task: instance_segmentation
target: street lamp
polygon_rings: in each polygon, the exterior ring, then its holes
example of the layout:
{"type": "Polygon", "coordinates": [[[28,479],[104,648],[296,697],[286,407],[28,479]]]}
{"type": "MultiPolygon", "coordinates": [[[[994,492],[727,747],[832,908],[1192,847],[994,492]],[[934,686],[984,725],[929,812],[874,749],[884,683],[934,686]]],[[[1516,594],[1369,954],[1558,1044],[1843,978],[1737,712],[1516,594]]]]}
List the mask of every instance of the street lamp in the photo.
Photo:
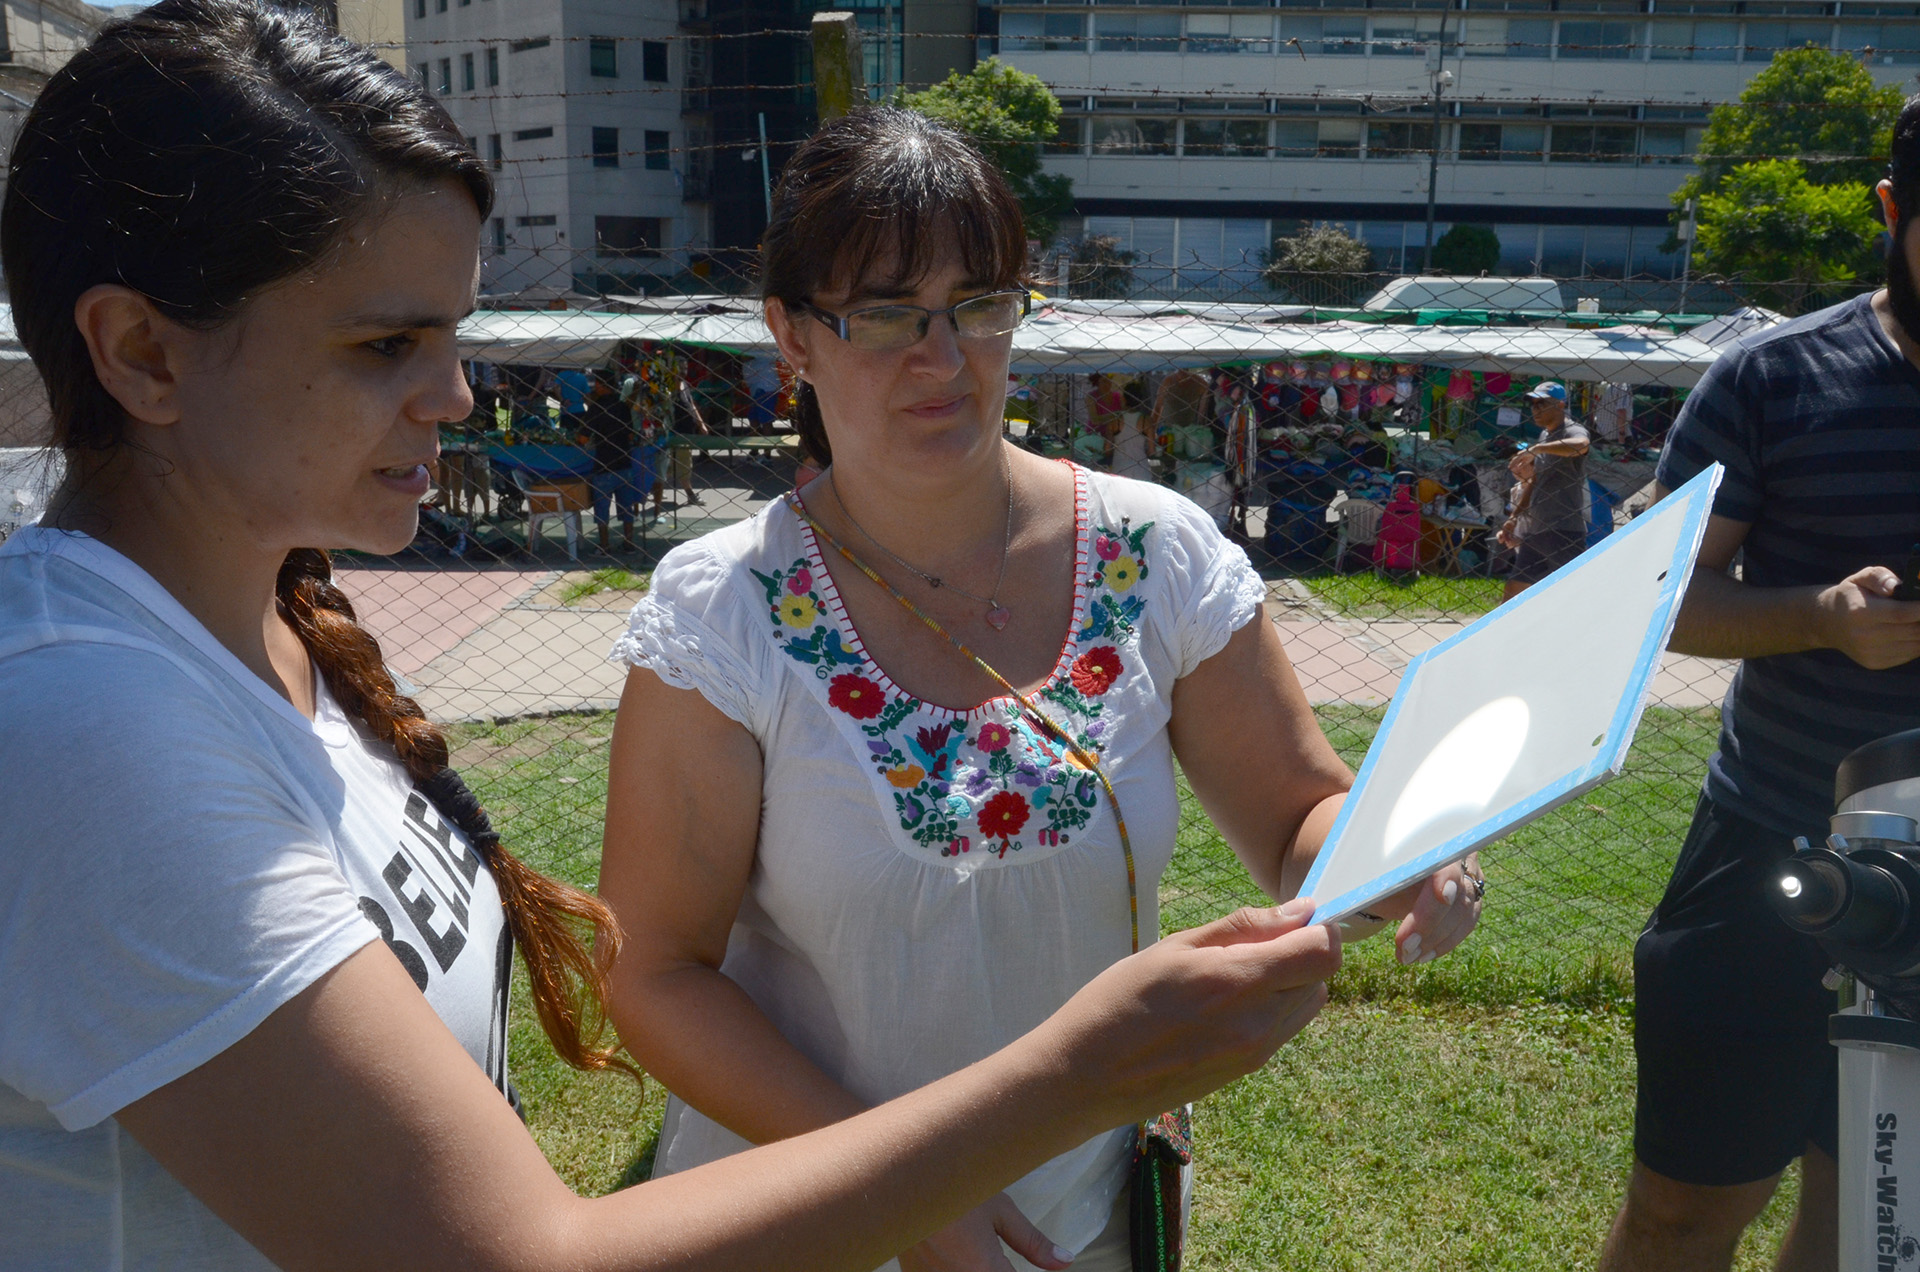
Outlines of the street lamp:
{"type": "Polygon", "coordinates": [[[1442,8],[1436,47],[1437,54],[1433,82],[1433,116],[1428,179],[1428,190],[1422,270],[1426,273],[1433,273],[1431,258],[1434,236],[1435,208],[1437,193],[1437,168],[1442,142],[1442,96],[1444,88],[1452,86],[1454,76],[1444,66],[1447,13],[1451,6],[1450,0],[1448,6],[1442,8]]]}

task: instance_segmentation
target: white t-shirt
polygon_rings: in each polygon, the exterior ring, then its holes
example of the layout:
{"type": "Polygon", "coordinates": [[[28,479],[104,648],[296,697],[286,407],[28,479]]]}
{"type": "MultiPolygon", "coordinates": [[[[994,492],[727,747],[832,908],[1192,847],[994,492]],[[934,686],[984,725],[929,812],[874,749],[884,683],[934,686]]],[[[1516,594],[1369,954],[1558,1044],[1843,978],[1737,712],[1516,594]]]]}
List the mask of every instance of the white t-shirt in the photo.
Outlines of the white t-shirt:
{"type": "MultiPolygon", "coordinates": [[[[877,1103],[922,1086],[1000,1049],[1042,1022],[1088,981],[1131,950],[1126,868],[1112,813],[1097,784],[997,698],[964,714],[922,704],[905,695],[867,655],[844,611],[819,543],[783,500],[751,519],[674,550],[664,559],[613,656],[701,694],[756,737],[765,759],[757,858],[722,966],[792,1043],[855,1096],[877,1103]]],[[[1167,729],[1174,686],[1257,614],[1265,586],[1203,510],[1165,488],[1076,469],[1077,562],[1074,617],[1040,705],[1100,755],[1123,808],[1136,861],[1141,941],[1158,937],[1157,883],[1175,848],[1179,806],[1167,729]]],[[[1045,1164],[1008,1190],[1014,1201],[1054,1242],[1079,1251],[1103,1228],[1129,1162],[1131,1127],[1108,1132],[1045,1164]]],[[[746,1142],[676,1099],[670,1100],[655,1170],[675,1172],[742,1150],[746,1142]]]]}
{"type": "Polygon", "coordinates": [[[352,953],[384,936],[454,1034],[502,1090],[510,940],[492,878],[460,834],[417,793],[389,747],[369,741],[318,683],[318,717],[311,722],[241,664],[140,567],[93,539],[34,526],[0,544],[0,932],[0,1270],[263,1269],[268,1262],[173,1179],[113,1119],[114,1112],[211,1059],[352,953]]]}

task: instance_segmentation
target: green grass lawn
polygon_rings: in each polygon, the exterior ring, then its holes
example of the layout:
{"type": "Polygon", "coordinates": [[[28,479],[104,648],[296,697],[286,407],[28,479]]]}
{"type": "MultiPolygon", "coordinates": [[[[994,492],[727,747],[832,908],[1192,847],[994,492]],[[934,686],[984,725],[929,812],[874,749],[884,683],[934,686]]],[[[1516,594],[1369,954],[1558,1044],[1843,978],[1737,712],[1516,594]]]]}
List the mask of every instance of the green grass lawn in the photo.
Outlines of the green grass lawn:
{"type": "Polygon", "coordinates": [[[1409,580],[1397,580],[1369,571],[1350,574],[1329,573],[1301,576],[1300,580],[1321,604],[1340,617],[1386,619],[1472,618],[1491,611],[1500,603],[1503,579],[1420,574],[1409,580]]]}
{"type": "MultiPolygon", "coordinates": [[[[1633,1088],[1630,1005],[1630,940],[1665,885],[1717,727],[1716,711],[1649,710],[1623,777],[1527,828],[1484,854],[1491,890],[1481,929],[1460,953],[1412,970],[1394,965],[1384,939],[1352,948],[1323,1016],[1265,1069],[1206,1100],[1196,1111],[1200,1150],[1191,1264],[1194,1269],[1562,1269],[1592,1262],[1629,1167],[1633,1088]]],[[[456,728],[456,757],[513,846],[538,866],[588,887],[596,878],[610,714],[456,728]]],[[[510,1058],[536,1137],[561,1175],[583,1193],[601,1193],[645,1177],[664,1100],[657,1084],[574,1074],[551,1056],[519,984],[510,1058]]],[[[1163,926],[1170,931],[1261,899],[1189,799],[1178,851],[1162,888],[1163,926]]],[[[1346,759],[1357,764],[1379,720],[1378,708],[1327,707],[1320,720],[1346,759]]],[[[1736,1267],[1765,1268],[1792,1206],[1789,1186],[1750,1235],[1736,1267]]]]}

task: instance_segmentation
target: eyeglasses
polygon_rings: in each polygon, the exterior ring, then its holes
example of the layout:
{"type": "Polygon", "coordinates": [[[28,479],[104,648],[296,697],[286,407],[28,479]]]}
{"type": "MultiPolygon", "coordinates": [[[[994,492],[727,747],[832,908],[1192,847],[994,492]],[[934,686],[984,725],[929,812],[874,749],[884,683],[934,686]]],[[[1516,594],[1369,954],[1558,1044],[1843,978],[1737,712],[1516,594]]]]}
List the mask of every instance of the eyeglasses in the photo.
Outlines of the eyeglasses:
{"type": "Polygon", "coordinates": [[[1031,294],[1023,289],[987,293],[939,310],[907,305],[886,305],[860,309],[840,317],[804,301],[793,306],[807,311],[856,348],[871,351],[890,351],[908,348],[925,337],[934,318],[947,315],[959,337],[976,338],[997,337],[1013,332],[1029,314],[1031,305],[1031,294]]]}

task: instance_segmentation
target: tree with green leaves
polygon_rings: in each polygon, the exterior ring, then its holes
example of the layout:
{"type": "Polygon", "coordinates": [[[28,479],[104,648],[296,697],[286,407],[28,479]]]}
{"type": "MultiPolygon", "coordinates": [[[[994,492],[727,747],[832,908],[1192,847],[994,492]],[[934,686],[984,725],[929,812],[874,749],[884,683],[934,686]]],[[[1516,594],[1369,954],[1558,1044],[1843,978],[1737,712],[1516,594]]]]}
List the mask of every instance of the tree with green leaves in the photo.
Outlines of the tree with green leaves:
{"type": "Polygon", "coordinates": [[[996,57],[975,65],[968,73],[952,73],[946,80],[923,91],[898,94],[896,104],[948,123],[968,134],[999,167],[1020,200],[1030,236],[1046,244],[1056,236],[1060,217],[1072,210],[1072,182],[1068,176],[1041,172],[1041,146],[1056,134],[1063,107],[1040,78],[1003,63],[996,57]]]}
{"type": "Polygon", "coordinates": [[[1115,299],[1127,296],[1131,288],[1133,264],[1138,260],[1137,254],[1120,247],[1118,238],[1110,235],[1090,235],[1074,243],[1069,265],[1068,294],[1075,297],[1115,299]]]}
{"type": "Polygon", "coordinates": [[[1875,245],[1880,228],[1873,186],[1885,173],[1892,131],[1904,98],[1896,85],[1877,85],[1868,69],[1849,55],[1811,47],[1778,52],[1735,101],[1713,110],[1697,156],[1698,171],[1672,195],[1678,221],[1688,200],[1698,200],[1695,268],[1721,276],[1753,301],[1794,312],[1838,299],[1849,287],[1877,279],[1882,268],[1875,245]]]}
{"type": "Polygon", "coordinates": [[[1263,277],[1270,287],[1289,293],[1306,304],[1352,305],[1373,289],[1373,280],[1369,275],[1374,266],[1371,248],[1334,226],[1322,223],[1302,227],[1296,234],[1276,239],[1266,257],[1263,277]]]}
{"type": "Polygon", "coordinates": [[[1788,313],[1803,312],[1838,300],[1859,277],[1857,262],[1869,251],[1882,226],[1862,197],[1859,183],[1815,185],[1799,160],[1783,159],[1743,164],[1734,167],[1717,189],[1701,196],[1695,261],[1703,270],[1741,280],[1742,290],[1757,302],[1788,313]]]}
{"type": "Polygon", "coordinates": [[[1448,275],[1478,275],[1492,272],[1498,267],[1501,249],[1497,234],[1490,226],[1455,224],[1434,243],[1432,256],[1433,272],[1448,275]]]}
{"type": "Polygon", "coordinates": [[[1819,187],[1853,183],[1870,187],[1885,175],[1892,130],[1904,100],[1898,85],[1877,85],[1869,69],[1847,54],[1811,47],[1779,52],[1748,85],[1737,101],[1714,108],[1697,155],[1698,172],[1675,195],[1677,204],[1717,189],[1739,165],[1767,160],[1796,159],[1804,166],[1808,180],[1819,187]]]}

